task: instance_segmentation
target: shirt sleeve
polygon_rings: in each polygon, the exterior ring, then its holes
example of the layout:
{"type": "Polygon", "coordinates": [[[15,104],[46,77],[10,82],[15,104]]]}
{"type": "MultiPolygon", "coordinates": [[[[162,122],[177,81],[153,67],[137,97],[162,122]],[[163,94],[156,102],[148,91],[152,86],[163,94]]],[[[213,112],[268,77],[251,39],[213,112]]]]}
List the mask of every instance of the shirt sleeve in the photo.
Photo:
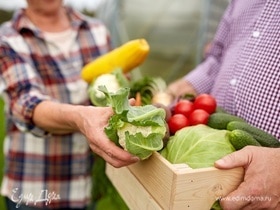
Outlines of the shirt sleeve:
{"type": "Polygon", "coordinates": [[[200,64],[188,74],[184,78],[193,85],[193,86],[198,93],[209,93],[211,90],[214,82],[220,70],[221,56],[222,58],[223,51],[226,47],[226,43],[229,27],[229,18],[231,11],[231,3],[226,10],[219,24],[217,31],[213,40],[211,44],[210,50],[206,57],[204,61],[200,64]]]}
{"type": "Polygon", "coordinates": [[[0,43],[0,72],[1,76],[0,83],[0,92],[4,92],[4,89],[8,99],[8,104],[7,104],[11,118],[17,127],[22,131],[29,131],[37,136],[41,136],[46,134],[46,132],[39,128],[35,126],[32,120],[34,109],[38,104],[44,100],[54,100],[48,96],[44,92],[44,87],[41,81],[36,72],[31,65],[24,61],[14,50],[4,43],[0,43]]]}

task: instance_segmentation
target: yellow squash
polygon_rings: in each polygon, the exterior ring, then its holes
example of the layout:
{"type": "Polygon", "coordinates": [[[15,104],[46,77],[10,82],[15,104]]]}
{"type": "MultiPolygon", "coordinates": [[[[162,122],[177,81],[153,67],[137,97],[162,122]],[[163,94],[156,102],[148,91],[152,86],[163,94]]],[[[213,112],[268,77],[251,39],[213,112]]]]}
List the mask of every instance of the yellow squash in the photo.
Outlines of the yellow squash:
{"type": "Polygon", "coordinates": [[[92,61],[83,67],[81,74],[81,76],[86,82],[90,83],[94,79],[99,76],[103,74],[109,73],[113,71],[117,68],[121,68],[124,73],[126,73],[132,70],[136,67],[140,65],[146,58],[149,52],[150,48],[146,40],[144,39],[135,39],[137,40],[132,40],[113,50],[103,55],[92,61]]]}

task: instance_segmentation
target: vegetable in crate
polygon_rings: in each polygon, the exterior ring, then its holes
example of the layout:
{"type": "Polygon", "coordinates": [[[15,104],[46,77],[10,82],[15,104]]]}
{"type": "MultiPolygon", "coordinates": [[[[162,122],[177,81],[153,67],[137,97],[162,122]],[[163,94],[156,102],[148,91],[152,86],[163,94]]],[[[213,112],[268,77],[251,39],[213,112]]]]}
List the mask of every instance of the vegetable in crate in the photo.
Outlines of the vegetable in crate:
{"type": "Polygon", "coordinates": [[[246,132],[252,136],[255,140],[259,142],[261,146],[268,147],[276,148],[280,148],[280,143],[277,138],[276,138],[272,135],[264,131],[263,130],[251,125],[246,122],[234,121],[232,121],[227,124],[227,130],[232,131],[236,130],[238,129],[246,132]]]}
{"type": "Polygon", "coordinates": [[[200,109],[204,110],[210,114],[214,113],[215,112],[217,107],[217,103],[215,98],[209,94],[203,93],[205,94],[201,94],[195,97],[194,104],[194,108],[196,109],[200,109]]]}
{"type": "Polygon", "coordinates": [[[161,155],[167,159],[170,162],[174,164],[179,163],[185,163],[192,168],[200,168],[214,166],[214,162],[222,157],[235,151],[235,149],[230,142],[227,135],[230,131],[224,130],[220,130],[211,128],[206,125],[200,124],[198,125],[186,127],[176,132],[174,136],[170,137],[166,147],[161,151],[161,155]]]}
{"type": "Polygon", "coordinates": [[[211,128],[220,129],[227,129],[227,126],[229,122],[234,121],[240,121],[245,122],[245,120],[240,117],[233,115],[232,115],[228,113],[221,112],[217,112],[215,113],[214,113],[209,116],[207,125],[211,127],[211,128]]]}
{"type": "Polygon", "coordinates": [[[81,77],[87,82],[90,83],[97,77],[103,74],[110,73],[117,68],[121,68],[124,74],[132,70],[136,67],[143,63],[147,56],[149,52],[149,45],[145,39],[137,39],[128,42],[117,48],[108,53],[101,56],[84,66],[81,73],[81,77]]]}
{"type": "Polygon", "coordinates": [[[175,114],[171,116],[167,122],[168,124],[169,130],[171,135],[175,134],[177,131],[188,126],[190,126],[190,124],[188,119],[185,115],[178,113],[179,114],[175,114]]]}
{"type": "Polygon", "coordinates": [[[142,78],[133,82],[132,83],[130,87],[130,97],[132,97],[136,98],[136,95],[139,94],[141,95],[141,103],[142,105],[153,104],[161,104],[165,106],[169,106],[173,101],[173,96],[167,93],[166,91],[166,87],[167,87],[166,83],[162,78],[158,77],[150,77],[146,76],[142,78]]]}
{"type": "Polygon", "coordinates": [[[249,133],[243,130],[237,129],[235,129],[229,133],[229,140],[233,146],[234,146],[236,150],[239,150],[245,147],[246,146],[250,145],[255,146],[261,146],[259,142],[249,133]]]}
{"type": "Polygon", "coordinates": [[[114,114],[109,121],[109,125],[105,128],[105,132],[109,138],[121,146],[126,150],[132,154],[137,156],[142,160],[147,158],[155,151],[160,151],[163,147],[163,140],[166,134],[165,110],[161,108],[158,108],[152,105],[138,106],[131,106],[128,99],[129,93],[130,88],[120,88],[116,93],[110,93],[105,86],[100,86],[99,89],[101,91],[105,94],[109,105],[114,109],[114,114]]]}
{"type": "MultiPolygon", "coordinates": [[[[214,129],[208,126],[203,124],[198,124],[200,125],[189,126],[182,129],[176,132],[174,136],[170,137],[166,147],[161,151],[161,155],[167,159],[170,162],[174,164],[181,163],[185,163],[192,168],[199,168],[210,167],[214,166],[214,162],[222,157],[235,151],[235,149],[229,141],[228,134],[231,131],[214,129]]],[[[220,201],[216,201],[213,205],[211,209],[216,210],[221,209],[219,202],[220,201]]]]}
{"type": "Polygon", "coordinates": [[[106,87],[108,91],[113,93],[115,92],[122,87],[129,87],[129,82],[127,78],[123,74],[121,69],[116,69],[111,73],[103,74],[94,79],[91,83],[88,89],[88,93],[91,101],[95,106],[107,106],[107,100],[104,93],[99,90],[98,91],[98,87],[103,85],[106,86],[106,87]]]}

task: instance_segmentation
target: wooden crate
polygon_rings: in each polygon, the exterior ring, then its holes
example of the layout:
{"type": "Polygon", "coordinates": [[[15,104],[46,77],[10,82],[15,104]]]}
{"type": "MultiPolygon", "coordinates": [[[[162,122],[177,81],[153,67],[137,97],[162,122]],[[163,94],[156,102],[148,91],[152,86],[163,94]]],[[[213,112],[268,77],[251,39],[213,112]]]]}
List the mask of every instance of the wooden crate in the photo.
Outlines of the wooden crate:
{"type": "Polygon", "coordinates": [[[107,164],[106,169],[106,173],[109,178],[131,210],[192,210],[209,210],[216,199],[227,194],[237,188],[243,179],[244,171],[242,168],[238,168],[227,170],[219,170],[213,167],[198,169],[192,169],[185,164],[172,164],[162,157],[159,153],[156,152],[148,159],[137,163],[130,166],[117,169],[107,164]]]}

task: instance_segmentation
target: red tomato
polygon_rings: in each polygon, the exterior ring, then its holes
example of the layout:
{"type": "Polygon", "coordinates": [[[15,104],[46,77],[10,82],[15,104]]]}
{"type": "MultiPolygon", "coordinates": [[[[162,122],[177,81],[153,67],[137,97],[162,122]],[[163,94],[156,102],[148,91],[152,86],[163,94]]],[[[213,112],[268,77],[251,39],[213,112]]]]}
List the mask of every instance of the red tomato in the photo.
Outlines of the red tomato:
{"type": "Polygon", "coordinates": [[[202,109],[211,114],[215,112],[217,106],[216,99],[212,96],[208,94],[199,94],[195,99],[194,104],[194,108],[197,109],[202,109]]]}
{"type": "Polygon", "coordinates": [[[203,124],[207,124],[208,120],[208,119],[210,115],[209,113],[202,109],[197,109],[195,110],[191,113],[189,117],[189,121],[191,125],[203,124]]]}
{"type": "Polygon", "coordinates": [[[192,102],[188,100],[180,100],[175,106],[173,112],[174,110],[174,114],[182,114],[186,116],[187,118],[194,109],[194,105],[193,102],[192,102]]]}
{"type": "Polygon", "coordinates": [[[168,122],[168,126],[171,134],[175,134],[175,132],[185,127],[190,125],[189,122],[188,118],[182,114],[175,114],[169,118],[168,122]]]}

